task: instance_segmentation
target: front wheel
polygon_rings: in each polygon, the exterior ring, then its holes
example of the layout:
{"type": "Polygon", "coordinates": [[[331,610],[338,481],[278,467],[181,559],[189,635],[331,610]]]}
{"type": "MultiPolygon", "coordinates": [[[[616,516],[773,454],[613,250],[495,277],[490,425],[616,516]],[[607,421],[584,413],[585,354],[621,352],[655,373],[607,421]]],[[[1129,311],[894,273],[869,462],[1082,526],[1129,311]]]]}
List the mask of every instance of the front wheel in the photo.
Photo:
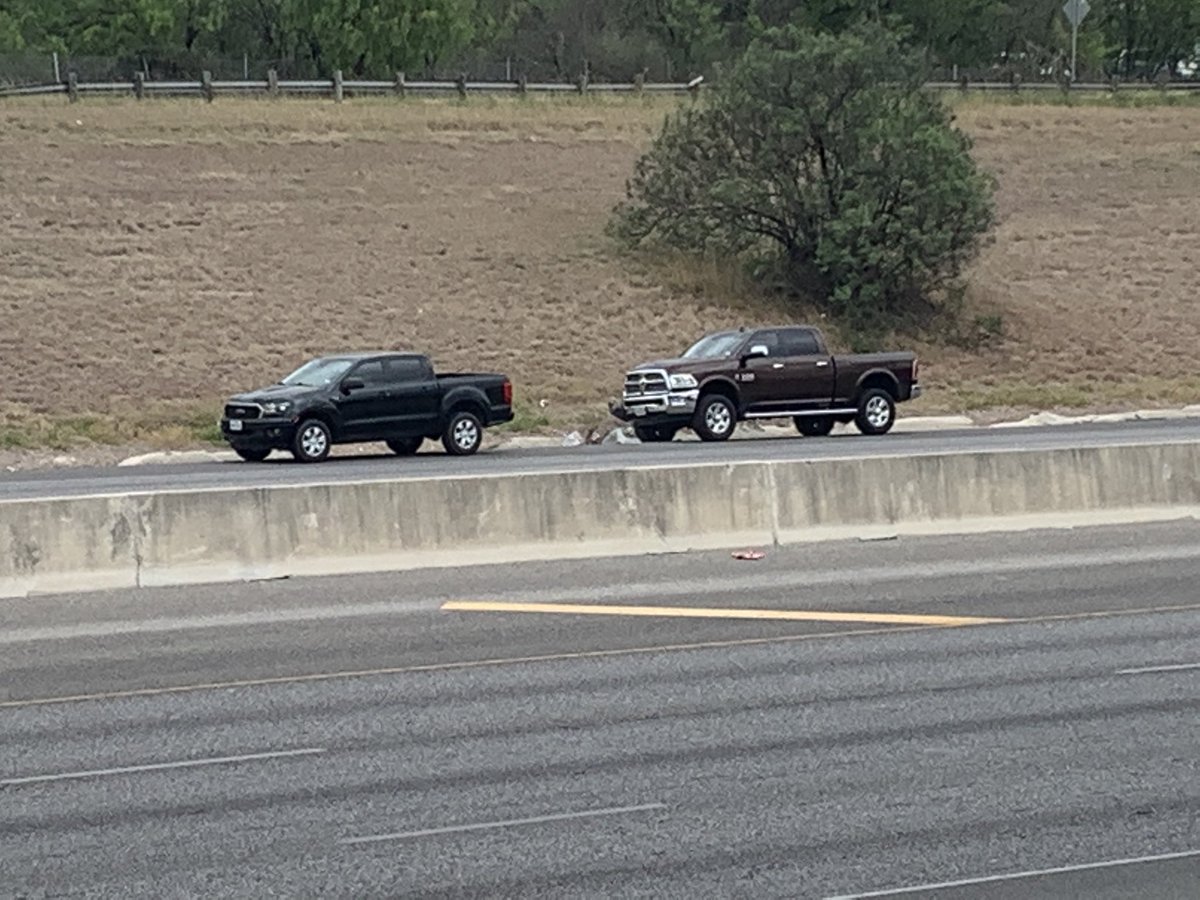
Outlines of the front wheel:
{"type": "Polygon", "coordinates": [[[693,429],[702,441],[711,442],[724,441],[730,438],[736,428],[737,412],[733,402],[727,397],[721,394],[711,394],[701,398],[698,404],[693,422],[693,429]]]}
{"type": "Polygon", "coordinates": [[[243,460],[249,462],[263,462],[271,453],[271,448],[234,448],[234,452],[243,460]]]}
{"type": "Polygon", "coordinates": [[[649,426],[639,425],[634,427],[634,432],[639,441],[644,443],[663,442],[669,442],[673,440],[677,432],[676,428],[668,426],[649,426]]]}
{"type": "Polygon", "coordinates": [[[294,457],[300,462],[311,463],[323,461],[328,457],[332,443],[332,436],[329,428],[324,422],[314,419],[303,421],[296,430],[291,449],[294,457]]]}
{"type": "Polygon", "coordinates": [[[895,420],[895,401],[889,392],[877,388],[867,390],[859,400],[856,425],[860,432],[866,435],[882,435],[891,430],[895,420]]]}
{"type": "Polygon", "coordinates": [[[834,421],[831,417],[819,416],[798,416],[794,418],[794,423],[799,433],[806,437],[822,437],[830,434],[834,425],[834,421]]]}
{"type": "Polygon", "coordinates": [[[473,455],[479,448],[482,441],[482,424],[479,418],[471,412],[465,411],[458,411],[451,415],[442,435],[442,442],[446,452],[452,455],[473,455]]]}
{"type": "Polygon", "coordinates": [[[386,442],[389,449],[397,455],[404,456],[415,454],[419,449],[425,438],[419,436],[390,440],[386,442]]]}

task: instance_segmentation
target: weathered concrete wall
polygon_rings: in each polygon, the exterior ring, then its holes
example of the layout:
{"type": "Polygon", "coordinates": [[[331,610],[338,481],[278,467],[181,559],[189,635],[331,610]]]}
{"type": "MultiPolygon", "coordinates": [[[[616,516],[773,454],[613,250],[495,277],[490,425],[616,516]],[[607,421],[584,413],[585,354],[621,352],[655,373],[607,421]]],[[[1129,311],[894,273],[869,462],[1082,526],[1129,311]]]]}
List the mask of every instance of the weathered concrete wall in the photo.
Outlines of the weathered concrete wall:
{"type": "Polygon", "coordinates": [[[340,573],[555,557],[619,555],[909,533],[968,531],[1176,518],[1200,512],[1200,442],[1165,445],[698,466],[189,492],[0,503],[0,595],[340,573]]]}

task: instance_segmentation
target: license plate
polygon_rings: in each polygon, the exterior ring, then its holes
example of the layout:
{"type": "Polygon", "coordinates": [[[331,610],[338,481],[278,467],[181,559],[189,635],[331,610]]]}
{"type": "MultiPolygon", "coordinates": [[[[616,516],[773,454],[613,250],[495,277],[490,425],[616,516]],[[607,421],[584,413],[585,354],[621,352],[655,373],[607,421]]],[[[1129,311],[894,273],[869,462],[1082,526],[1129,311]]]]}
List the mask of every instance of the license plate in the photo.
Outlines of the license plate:
{"type": "Polygon", "coordinates": [[[231,419],[229,422],[229,430],[232,432],[239,432],[243,430],[243,422],[239,419],[231,419]]]}

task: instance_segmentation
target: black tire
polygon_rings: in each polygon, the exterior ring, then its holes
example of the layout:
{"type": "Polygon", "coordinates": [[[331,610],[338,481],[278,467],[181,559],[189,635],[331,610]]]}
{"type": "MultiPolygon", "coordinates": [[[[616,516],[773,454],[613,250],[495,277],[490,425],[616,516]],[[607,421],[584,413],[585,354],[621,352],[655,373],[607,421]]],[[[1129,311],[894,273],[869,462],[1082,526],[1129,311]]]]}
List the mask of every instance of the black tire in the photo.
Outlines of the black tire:
{"type": "Polygon", "coordinates": [[[271,448],[234,448],[234,452],[243,460],[249,462],[263,462],[271,453],[271,448]]]}
{"type": "Polygon", "coordinates": [[[895,400],[887,390],[872,388],[864,392],[859,399],[857,416],[855,422],[859,431],[866,435],[882,435],[890,431],[895,421],[895,400]]]}
{"type": "Polygon", "coordinates": [[[701,397],[696,409],[692,427],[702,441],[715,442],[728,440],[735,431],[737,423],[737,411],[733,401],[721,394],[709,394],[701,397]]]}
{"type": "Polygon", "coordinates": [[[389,449],[397,455],[402,456],[412,455],[418,452],[424,440],[423,437],[417,436],[390,440],[386,442],[389,449]]]}
{"type": "Polygon", "coordinates": [[[672,426],[653,426],[635,425],[634,430],[635,435],[642,443],[667,442],[672,441],[676,436],[678,429],[672,426]]]}
{"type": "Polygon", "coordinates": [[[799,433],[806,437],[822,437],[830,434],[835,423],[832,417],[818,416],[798,416],[794,418],[794,423],[799,433]]]}
{"type": "Polygon", "coordinates": [[[332,435],[328,425],[317,419],[310,419],[301,422],[297,428],[292,443],[291,451],[296,460],[305,463],[314,463],[324,461],[329,455],[332,445],[332,435]]]}
{"type": "Polygon", "coordinates": [[[482,442],[483,428],[481,421],[473,412],[461,410],[451,414],[442,435],[442,442],[446,452],[452,455],[467,456],[477,452],[482,442]]]}

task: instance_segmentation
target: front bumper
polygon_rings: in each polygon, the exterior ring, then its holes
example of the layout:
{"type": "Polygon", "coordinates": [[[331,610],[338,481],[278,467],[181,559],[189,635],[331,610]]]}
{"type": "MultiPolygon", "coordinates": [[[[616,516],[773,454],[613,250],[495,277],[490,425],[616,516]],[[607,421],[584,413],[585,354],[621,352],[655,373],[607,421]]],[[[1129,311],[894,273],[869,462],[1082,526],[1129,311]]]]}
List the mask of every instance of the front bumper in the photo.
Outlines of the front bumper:
{"type": "Polygon", "coordinates": [[[232,447],[249,449],[258,448],[287,449],[292,442],[297,424],[292,418],[278,417],[247,419],[233,419],[222,417],[219,424],[222,436],[232,447]]]}
{"type": "Polygon", "coordinates": [[[689,419],[694,415],[699,393],[698,388],[684,391],[673,391],[665,394],[649,396],[625,397],[619,402],[615,401],[609,404],[610,413],[621,421],[632,422],[652,422],[656,420],[689,419]]]}

